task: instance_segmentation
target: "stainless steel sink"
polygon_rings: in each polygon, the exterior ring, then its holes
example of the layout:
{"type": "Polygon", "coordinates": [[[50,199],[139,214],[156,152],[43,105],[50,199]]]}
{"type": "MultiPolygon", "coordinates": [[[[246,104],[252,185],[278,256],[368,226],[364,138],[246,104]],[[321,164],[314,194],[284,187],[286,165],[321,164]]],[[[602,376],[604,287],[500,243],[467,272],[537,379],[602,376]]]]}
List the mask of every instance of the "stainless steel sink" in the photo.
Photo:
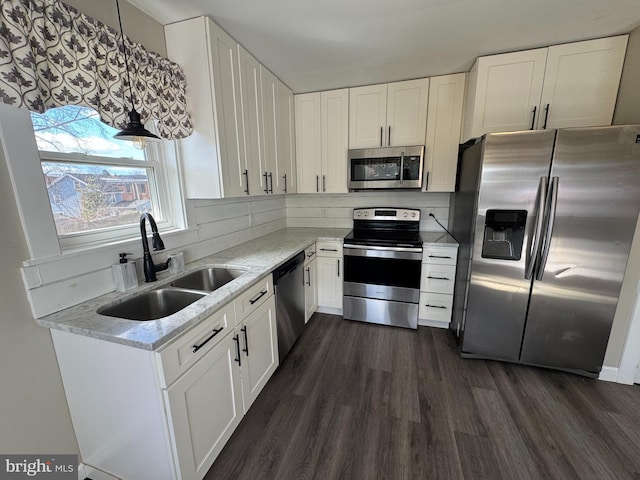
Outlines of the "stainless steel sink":
{"type": "Polygon", "coordinates": [[[132,320],[145,321],[154,320],[168,316],[175,313],[207,295],[209,292],[200,292],[167,288],[162,288],[140,294],[130,299],[112,306],[104,306],[97,310],[98,314],[132,320]]]}
{"type": "Polygon", "coordinates": [[[172,282],[171,286],[176,287],[211,292],[219,288],[247,272],[240,270],[223,268],[207,267],[190,273],[172,282]]]}

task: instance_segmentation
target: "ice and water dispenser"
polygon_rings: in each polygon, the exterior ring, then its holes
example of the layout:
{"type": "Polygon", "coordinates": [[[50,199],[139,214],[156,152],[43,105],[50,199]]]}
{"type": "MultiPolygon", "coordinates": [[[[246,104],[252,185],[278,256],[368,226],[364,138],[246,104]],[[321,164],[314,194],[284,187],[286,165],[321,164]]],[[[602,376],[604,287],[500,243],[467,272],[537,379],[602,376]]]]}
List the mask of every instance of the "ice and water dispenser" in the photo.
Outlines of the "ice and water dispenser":
{"type": "Polygon", "coordinates": [[[482,257],[487,258],[507,260],[518,260],[521,258],[527,214],[527,210],[503,210],[489,209],[486,213],[484,237],[482,251],[482,257]]]}

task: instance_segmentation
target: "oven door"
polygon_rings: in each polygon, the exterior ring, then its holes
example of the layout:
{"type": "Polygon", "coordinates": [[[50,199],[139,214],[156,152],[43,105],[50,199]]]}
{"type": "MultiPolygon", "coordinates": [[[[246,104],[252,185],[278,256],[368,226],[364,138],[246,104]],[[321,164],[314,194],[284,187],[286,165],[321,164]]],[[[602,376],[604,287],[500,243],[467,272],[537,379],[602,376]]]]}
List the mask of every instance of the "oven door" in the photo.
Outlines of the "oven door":
{"type": "Polygon", "coordinates": [[[351,296],[412,303],[419,303],[419,295],[422,253],[422,248],[406,247],[382,247],[344,244],[344,296],[351,296]]]}

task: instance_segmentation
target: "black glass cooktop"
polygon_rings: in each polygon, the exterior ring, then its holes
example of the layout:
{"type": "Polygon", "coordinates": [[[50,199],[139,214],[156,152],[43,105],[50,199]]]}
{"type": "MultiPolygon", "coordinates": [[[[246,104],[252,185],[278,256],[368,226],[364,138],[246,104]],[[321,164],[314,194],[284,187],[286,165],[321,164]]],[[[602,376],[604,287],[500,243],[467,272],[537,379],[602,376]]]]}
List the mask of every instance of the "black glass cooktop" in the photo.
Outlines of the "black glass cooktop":
{"type": "Polygon", "coordinates": [[[419,231],[413,231],[384,230],[362,229],[354,229],[344,238],[344,242],[359,245],[413,247],[422,247],[422,241],[419,231]]]}

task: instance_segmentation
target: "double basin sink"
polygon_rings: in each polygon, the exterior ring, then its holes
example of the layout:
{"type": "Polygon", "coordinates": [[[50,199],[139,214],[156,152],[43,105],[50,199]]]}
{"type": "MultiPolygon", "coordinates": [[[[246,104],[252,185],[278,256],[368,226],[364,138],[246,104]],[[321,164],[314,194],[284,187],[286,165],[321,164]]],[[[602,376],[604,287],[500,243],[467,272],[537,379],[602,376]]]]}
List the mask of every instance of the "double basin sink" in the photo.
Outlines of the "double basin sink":
{"type": "Polygon", "coordinates": [[[211,267],[206,267],[187,274],[179,278],[167,285],[147,292],[141,293],[125,301],[104,306],[98,309],[97,313],[107,316],[140,321],[156,320],[173,314],[179,311],[244,274],[245,270],[211,267]]]}

